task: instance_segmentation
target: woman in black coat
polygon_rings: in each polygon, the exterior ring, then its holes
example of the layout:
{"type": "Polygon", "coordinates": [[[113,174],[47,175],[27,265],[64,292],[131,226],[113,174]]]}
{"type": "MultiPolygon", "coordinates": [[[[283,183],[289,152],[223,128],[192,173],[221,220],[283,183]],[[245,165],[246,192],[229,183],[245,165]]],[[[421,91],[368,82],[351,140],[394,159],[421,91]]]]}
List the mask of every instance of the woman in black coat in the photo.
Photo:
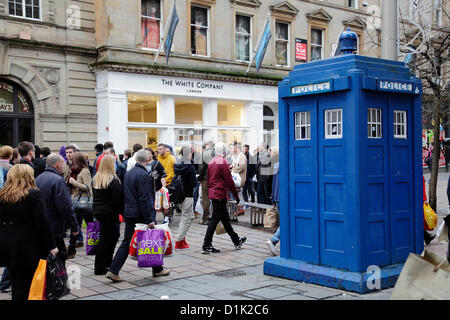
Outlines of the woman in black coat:
{"type": "Polygon", "coordinates": [[[11,272],[12,280],[12,300],[27,300],[33,276],[40,259],[46,259],[50,253],[55,256],[58,251],[50,228],[49,221],[45,213],[45,203],[42,194],[36,187],[34,181],[34,171],[30,166],[23,164],[13,165],[8,174],[8,179],[0,193],[0,266],[7,266],[11,272]]]}
{"type": "Polygon", "coordinates": [[[93,210],[94,216],[100,223],[100,238],[96,252],[94,272],[97,276],[106,274],[111,263],[116,245],[120,235],[117,225],[120,223],[119,218],[119,213],[123,211],[123,197],[121,185],[119,178],[115,175],[115,158],[109,155],[105,155],[100,163],[99,168],[93,179],[93,210]]]}

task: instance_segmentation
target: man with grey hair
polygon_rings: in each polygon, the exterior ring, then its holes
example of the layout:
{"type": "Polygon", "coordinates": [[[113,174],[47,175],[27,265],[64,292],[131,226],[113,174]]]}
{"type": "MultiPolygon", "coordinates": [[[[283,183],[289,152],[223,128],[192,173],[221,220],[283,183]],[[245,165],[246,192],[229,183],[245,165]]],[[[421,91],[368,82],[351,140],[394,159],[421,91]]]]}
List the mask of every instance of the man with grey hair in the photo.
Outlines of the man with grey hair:
{"type": "Polygon", "coordinates": [[[49,219],[50,225],[59,253],[58,253],[64,260],[67,258],[66,247],[64,242],[65,224],[71,228],[72,236],[75,237],[79,234],[79,228],[76,216],[73,209],[70,192],[67,184],[66,184],[62,175],[65,162],[59,154],[53,153],[47,157],[46,164],[47,166],[43,173],[38,176],[35,181],[36,185],[40,190],[44,197],[46,205],[46,213],[49,219]]]}
{"type": "MultiPolygon", "coordinates": [[[[114,282],[120,282],[124,280],[118,275],[128,256],[130,243],[133,235],[136,223],[148,224],[149,228],[154,228],[155,224],[151,215],[152,211],[153,201],[152,193],[149,191],[151,187],[151,179],[147,172],[146,167],[148,155],[147,151],[142,149],[135,153],[136,165],[125,175],[123,187],[124,197],[124,209],[123,216],[125,220],[125,227],[124,238],[114,257],[106,276],[114,282]]],[[[166,276],[170,274],[170,270],[165,270],[161,267],[153,267],[153,277],[166,276]]]]}
{"type": "Polygon", "coordinates": [[[236,249],[240,249],[242,245],[246,240],[246,236],[241,238],[236,234],[231,225],[226,207],[228,190],[234,195],[236,202],[239,203],[239,197],[235,187],[235,185],[230,172],[230,165],[226,160],[227,146],[223,143],[218,143],[215,147],[215,156],[208,165],[208,189],[209,197],[212,201],[213,209],[212,215],[210,219],[204,240],[202,251],[203,254],[220,253],[220,250],[216,249],[212,246],[212,241],[215,230],[218,223],[222,222],[223,226],[230,237],[236,249]]]}

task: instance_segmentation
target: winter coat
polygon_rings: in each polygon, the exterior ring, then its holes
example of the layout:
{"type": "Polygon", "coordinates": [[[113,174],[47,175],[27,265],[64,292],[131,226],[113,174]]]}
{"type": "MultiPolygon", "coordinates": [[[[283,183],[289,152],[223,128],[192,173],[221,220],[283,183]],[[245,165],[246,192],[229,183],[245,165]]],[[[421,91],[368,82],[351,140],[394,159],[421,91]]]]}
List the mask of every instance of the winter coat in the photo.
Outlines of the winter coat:
{"type": "Polygon", "coordinates": [[[199,174],[198,179],[198,181],[201,181],[208,180],[208,165],[210,161],[214,158],[215,154],[215,152],[213,148],[212,148],[205,150],[202,154],[202,162],[203,163],[199,164],[197,173],[199,174]]]}
{"type": "Polygon", "coordinates": [[[166,173],[167,174],[166,181],[167,186],[169,186],[174,176],[174,165],[176,161],[175,157],[168,153],[167,154],[163,156],[159,155],[157,159],[160,161],[163,166],[166,173]]]}
{"type": "Polygon", "coordinates": [[[239,174],[241,179],[241,187],[243,187],[246,181],[247,173],[247,160],[245,154],[241,152],[236,156],[232,156],[233,161],[232,162],[232,172],[239,174]]]}
{"type": "Polygon", "coordinates": [[[56,247],[55,241],[52,234],[46,213],[44,199],[42,193],[37,189],[30,189],[27,197],[14,204],[8,204],[0,202],[0,266],[8,266],[12,267],[23,266],[37,266],[39,259],[47,259],[49,251],[56,247]]]}
{"type": "Polygon", "coordinates": [[[263,182],[267,181],[272,174],[271,171],[271,159],[269,154],[266,150],[259,153],[258,153],[257,174],[257,178],[258,182],[263,182]]]}
{"type": "Polygon", "coordinates": [[[123,186],[124,200],[124,205],[123,218],[133,218],[142,219],[144,223],[148,224],[154,221],[153,220],[150,215],[153,211],[153,200],[150,192],[149,191],[151,187],[151,179],[146,170],[141,164],[137,163],[131,170],[126,173],[123,186]]]}
{"type": "Polygon", "coordinates": [[[193,191],[196,186],[196,174],[194,166],[189,159],[181,159],[175,163],[174,168],[174,172],[176,176],[181,176],[182,178],[185,197],[193,197],[193,191]]]}
{"type": "Polygon", "coordinates": [[[28,165],[33,169],[34,173],[34,178],[36,179],[38,177],[39,173],[38,169],[36,167],[32,162],[25,158],[21,158],[19,164],[24,164],[28,165]]]}
{"type": "MultiPolygon", "coordinates": [[[[87,191],[89,187],[89,193],[92,198],[93,193],[92,186],[92,178],[89,169],[85,168],[84,168],[78,173],[76,181],[72,186],[73,186],[71,193],[72,198],[77,197],[79,197],[81,190],[81,197],[85,197],[89,196],[87,191]]],[[[69,176],[68,178],[67,182],[68,184],[69,176]]]]}
{"type": "Polygon", "coordinates": [[[55,168],[46,168],[42,174],[36,179],[36,185],[41,191],[45,200],[47,216],[49,220],[51,229],[55,238],[62,238],[65,233],[65,224],[74,232],[79,229],[77,220],[73,209],[71,197],[68,187],[60,173],[55,168]]]}
{"type": "Polygon", "coordinates": [[[102,216],[107,216],[112,219],[115,223],[119,223],[119,213],[123,213],[123,204],[124,206],[122,188],[119,178],[114,177],[110,183],[107,189],[93,189],[93,213],[95,217],[102,216]]]}
{"type": "Polygon", "coordinates": [[[208,191],[209,199],[227,199],[227,195],[228,191],[231,191],[236,199],[240,198],[239,197],[234,184],[229,167],[229,165],[225,158],[221,156],[216,156],[211,161],[208,166],[208,191]]]}

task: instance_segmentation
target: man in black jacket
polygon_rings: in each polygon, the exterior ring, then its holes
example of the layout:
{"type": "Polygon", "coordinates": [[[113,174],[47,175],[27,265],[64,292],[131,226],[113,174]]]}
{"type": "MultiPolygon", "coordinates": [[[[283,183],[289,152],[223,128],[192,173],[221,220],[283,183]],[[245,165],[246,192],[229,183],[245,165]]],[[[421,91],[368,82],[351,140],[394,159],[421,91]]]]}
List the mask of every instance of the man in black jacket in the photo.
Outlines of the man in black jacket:
{"type": "Polygon", "coordinates": [[[245,202],[248,202],[248,196],[250,193],[251,201],[251,202],[255,203],[255,197],[254,184],[253,179],[256,173],[257,168],[256,167],[257,163],[257,159],[253,156],[250,153],[250,149],[249,145],[244,145],[244,153],[247,159],[247,166],[246,179],[245,183],[243,187],[243,197],[245,202]]]}
{"type": "Polygon", "coordinates": [[[177,176],[181,176],[183,183],[184,194],[185,198],[183,202],[178,205],[182,211],[178,233],[176,238],[175,249],[179,250],[182,249],[188,249],[189,246],[185,239],[185,237],[194,217],[193,202],[193,194],[196,183],[196,172],[191,160],[192,158],[192,151],[190,147],[184,146],[181,150],[181,154],[182,158],[175,163],[174,167],[175,179],[177,176]]]}
{"type": "MultiPolygon", "coordinates": [[[[150,228],[154,228],[155,224],[151,216],[152,200],[150,192],[150,178],[145,167],[147,162],[148,154],[146,150],[140,150],[135,155],[136,164],[131,170],[126,173],[123,186],[124,198],[124,209],[123,216],[125,220],[125,229],[123,242],[118,249],[110,266],[110,271],[106,274],[106,278],[108,278],[115,282],[120,282],[124,280],[118,275],[128,256],[130,243],[134,232],[135,224],[140,223],[147,224],[150,228]]],[[[153,277],[170,275],[170,270],[165,270],[161,267],[153,267],[153,277]]]]}
{"type": "Polygon", "coordinates": [[[18,147],[18,151],[20,156],[20,164],[24,164],[28,165],[32,167],[34,171],[34,179],[35,177],[36,179],[39,174],[38,170],[34,164],[33,161],[35,158],[35,150],[34,146],[31,142],[25,141],[19,143],[18,147]]]}
{"type": "Polygon", "coordinates": [[[62,258],[66,258],[66,247],[63,239],[65,232],[65,223],[71,228],[72,236],[76,237],[79,233],[79,228],[76,216],[73,209],[71,197],[69,189],[62,176],[64,160],[59,154],[50,154],[47,158],[47,167],[44,171],[36,180],[36,185],[41,191],[44,197],[46,205],[46,213],[49,219],[50,225],[57,247],[62,258]]]}

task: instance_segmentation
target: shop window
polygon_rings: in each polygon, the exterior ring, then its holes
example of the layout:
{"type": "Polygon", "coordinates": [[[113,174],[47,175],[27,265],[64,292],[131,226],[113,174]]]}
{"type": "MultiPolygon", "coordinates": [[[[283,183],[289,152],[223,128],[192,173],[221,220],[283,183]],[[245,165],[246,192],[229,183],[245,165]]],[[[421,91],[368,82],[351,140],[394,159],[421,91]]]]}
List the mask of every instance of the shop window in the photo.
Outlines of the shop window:
{"type": "Polygon", "coordinates": [[[243,102],[224,101],[218,101],[218,125],[223,126],[242,126],[242,119],[244,107],[243,102]]]}
{"type": "Polygon", "coordinates": [[[144,148],[147,147],[151,148],[156,151],[158,143],[159,129],[153,128],[128,128],[128,149],[132,150],[133,145],[137,143],[141,144],[144,148]]]}
{"type": "Polygon", "coordinates": [[[128,94],[128,122],[157,123],[157,106],[159,103],[159,98],[155,96],[151,96],[138,94],[128,94]]]}
{"type": "Polygon", "coordinates": [[[329,110],[325,110],[325,139],[333,139],[342,138],[342,109],[333,109],[329,110]]]}
{"type": "Polygon", "coordinates": [[[407,112],[405,111],[394,110],[393,118],[394,126],[394,138],[401,139],[407,139],[407,112]]]}
{"type": "Polygon", "coordinates": [[[209,26],[209,21],[208,8],[197,6],[192,5],[191,8],[191,52],[193,55],[208,56],[209,26]]]}
{"type": "Polygon", "coordinates": [[[40,20],[41,18],[41,6],[42,8],[41,0],[8,0],[9,10],[9,15],[14,16],[31,19],[40,20]]]}
{"type": "Polygon", "coordinates": [[[183,129],[177,129],[175,130],[176,136],[176,145],[179,146],[187,145],[191,146],[193,145],[197,148],[202,146],[203,136],[203,130],[199,129],[185,128],[181,128],[183,129]]]}
{"type": "Polygon", "coordinates": [[[323,58],[324,55],[323,50],[324,46],[323,41],[323,30],[314,28],[311,28],[311,61],[319,60],[323,58]]]}
{"type": "Polygon", "coordinates": [[[272,110],[269,106],[265,105],[264,104],[263,111],[263,138],[265,142],[265,143],[271,146],[274,141],[275,137],[274,138],[275,129],[274,131],[275,125],[275,119],[274,114],[272,110]]]}
{"type": "Polygon", "coordinates": [[[0,146],[4,145],[17,146],[20,141],[34,141],[34,117],[32,104],[24,91],[20,88],[12,83],[5,81],[0,81],[0,146]]]}
{"type": "Polygon", "coordinates": [[[382,109],[370,108],[368,108],[368,123],[367,127],[368,131],[368,138],[382,138],[382,109]]]}
{"type": "Polygon", "coordinates": [[[160,44],[161,26],[161,5],[160,0],[141,0],[141,33],[142,47],[152,49],[158,49],[160,44]]]}
{"type": "Polygon", "coordinates": [[[250,53],[251,47],[250,49],[251,39],[251,18],[247,16],[236,15],[236,59],[242,61],[249,61],[250,57],[250,53]]]}
{"type": "Polygon", "coordinates": [[[311,116],[310,111],[305,111],[307,112],[298,112],[294,113],[295,121],[295,139],[298,140],[310,140],[311,138],[311,116]]]}
{"type": "Polygon", "coordinates": [[[235,142],[239,142],[244,143],[244,131],[236,130],[218,130],[218,141],[222,142],[228,145],[229,145],[235,142]]]}
{"type": "Polygon", "coordinates": [[[182,99],[175,99],[175,124],[181,124],[202,125],[203,109],[202,100],[182,99]]]}
{"type": "Polygon", "coordinates": [[[275,39],[276,45],[276,54],[275,52],[276,60],[276,65],[287,66],[289,65],[289,47],[290,49],[289,40],[289,23],[276,22],[276,35],[275,39]]]}

